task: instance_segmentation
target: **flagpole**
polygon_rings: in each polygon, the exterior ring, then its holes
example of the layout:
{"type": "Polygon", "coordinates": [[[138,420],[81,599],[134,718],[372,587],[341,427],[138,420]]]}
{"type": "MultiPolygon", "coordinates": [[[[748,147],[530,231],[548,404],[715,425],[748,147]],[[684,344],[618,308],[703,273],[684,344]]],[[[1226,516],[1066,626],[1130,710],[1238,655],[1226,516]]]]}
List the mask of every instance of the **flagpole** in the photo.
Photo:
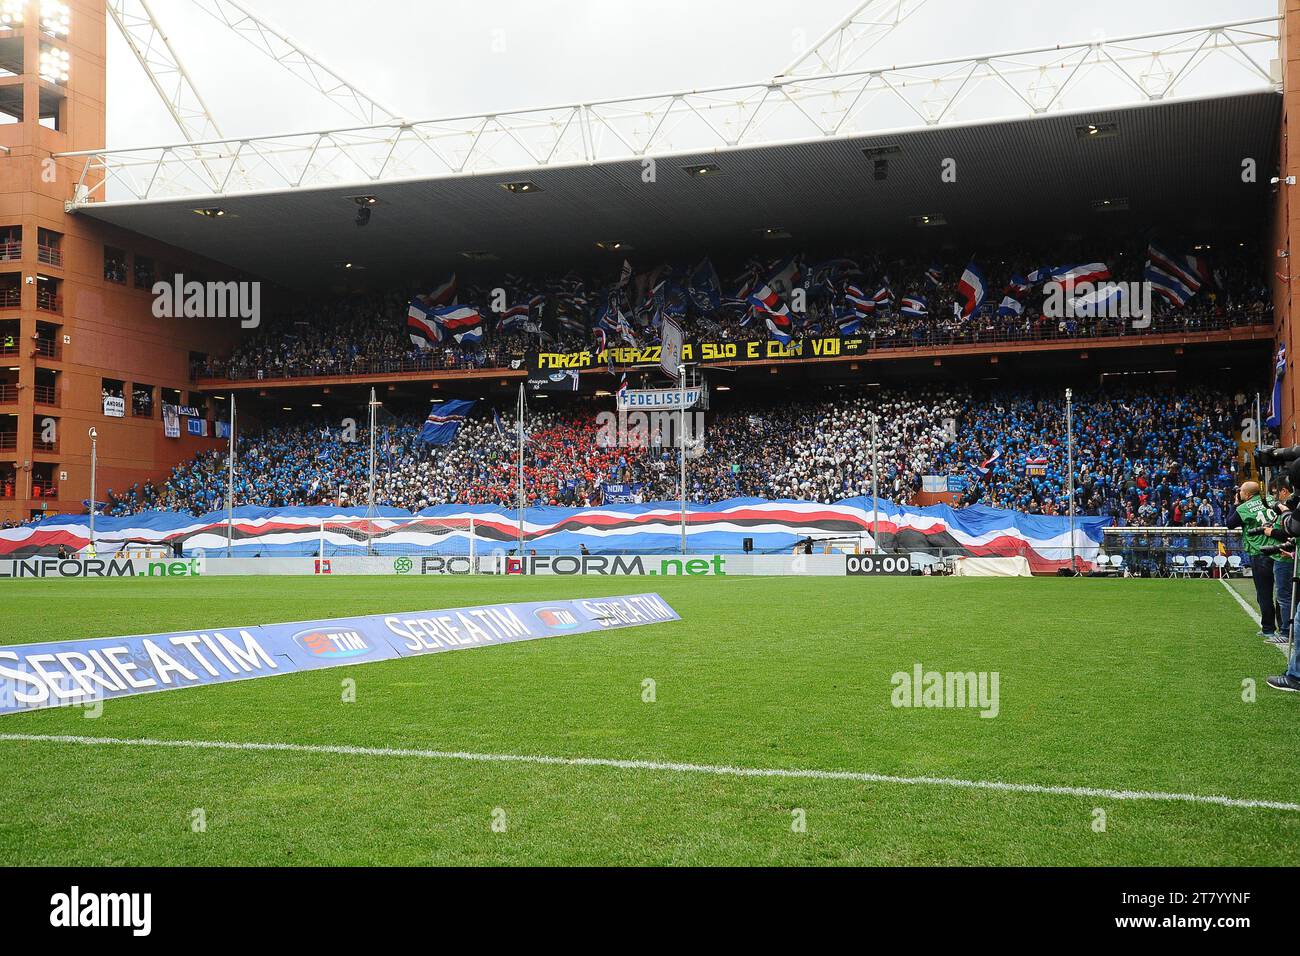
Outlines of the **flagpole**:
{"type": "Polygon", "coordinates": [[[228,516],[226,557],[231,557],[233,542],[233,490],[234,468],[236,416],[236,399],[233,391],[230,395],[230,430],[228,438],[228,485],[227,506],[228,516]]]}
{"type": "Polygon", "coordinates": [[[871,420],[871,446],[873,510],[872,533],[873,543],[872,552],[876,553],[880,550],[878,539],[878,478],[879,470],[878,466],[877,425],[878,417],[873,412],[871,420]]]}
{"type": "MultiPolygon", "coordinates": [[[[367,521],[374,519],[375,509],[375,487],[376,409],[377,405],[376,392],[372,385],[370,399],[368,404],[369,418],[369,468],[367,521]]],[[[373,538],[370,527],[367,527],[367,554],[374,555],[373,538]]]]}
{"type": "Polygon", "coordinates": [[[1067,486],[1071,564],[1070,569],[1073,574],[1076,569],[1075,516],[1073,458],[1072,409],[1072,390],[1067,387],[1066,392],[1067,463],[1067,486]]]}
{"type": "Polygon", "coordinates": [[[683,362],[679,367],[680,383],[681,383],[680,394],[681,407],[680,412],[680,496],[681,518],[681,552],[684,557],[687,553],[686,488],[687,475],[686,456],[686,366],[683,362]]]}
{"type": "Polygon", "coordinates": [[[524,384],[520,383],[519,389],[517,423],[517,446],[518,452],[517,493],[518,535],[518,554],[521,560],[524,556],[524,429],[525,397],[524,384]]]}

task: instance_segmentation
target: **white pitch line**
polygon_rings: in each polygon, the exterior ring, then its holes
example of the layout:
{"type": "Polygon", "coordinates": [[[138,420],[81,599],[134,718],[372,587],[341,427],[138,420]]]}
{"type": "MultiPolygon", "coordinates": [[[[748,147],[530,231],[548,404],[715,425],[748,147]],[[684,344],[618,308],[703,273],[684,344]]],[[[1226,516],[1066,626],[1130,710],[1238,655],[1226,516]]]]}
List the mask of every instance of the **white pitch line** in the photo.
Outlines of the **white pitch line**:
{"type": "Polygon", "coordinates": [[[755,778],[801,779],[944,787],[1046,795],[1098,798],[1115,800],[1179,802],[1300,812],[1300,803],[1185,793],[1015,783],[926,776],[898,776],[866,772],[805,769],[759,768],[645,760],[482,753],[420,749],[284,743],[109,738],[71,735],[48,735],[0,733],[0,741],[43,742],[87,745],[278,752],[493,763],[512,763],[572,767],[590,767],[755,778]]]}
{"type": "MultiPolygon", "coordinates": [[[[1221,577],[1219,581],[1240,606],[1257,627],[1262,625],[1259,613],[1229,584],[1226,579],[1221,577]]],[[[1288,654],[1286,646],[1270,644],[1270,646],[1275,647],[1284,657],[1288,654]]]]}

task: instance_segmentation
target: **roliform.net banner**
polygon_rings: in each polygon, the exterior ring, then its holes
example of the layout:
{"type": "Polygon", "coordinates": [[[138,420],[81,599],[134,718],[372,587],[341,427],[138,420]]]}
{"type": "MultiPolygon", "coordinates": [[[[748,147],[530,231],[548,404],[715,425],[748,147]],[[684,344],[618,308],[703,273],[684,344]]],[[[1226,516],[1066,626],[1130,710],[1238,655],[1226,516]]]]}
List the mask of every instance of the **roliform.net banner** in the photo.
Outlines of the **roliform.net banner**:
{"type": "Polygon", "coordinates": [[[522,641],[680,620],[679,615],[656,592],[636,595],[491,605],[373,615],[325,620],[0,646],[0,714],[93,702],[147,693],[522,641]]]}

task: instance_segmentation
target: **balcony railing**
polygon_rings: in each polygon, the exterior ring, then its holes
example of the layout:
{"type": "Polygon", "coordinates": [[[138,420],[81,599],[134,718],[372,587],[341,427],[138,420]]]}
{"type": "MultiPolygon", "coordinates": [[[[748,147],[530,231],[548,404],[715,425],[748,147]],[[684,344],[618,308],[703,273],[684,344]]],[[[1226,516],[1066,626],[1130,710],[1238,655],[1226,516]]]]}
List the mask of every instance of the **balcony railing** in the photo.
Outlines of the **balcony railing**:
{"type": "Polygon", "coordinates": [[[0,404],[11,403],[16,403],[18,400],[18,386],[15,384],[0,384],[0,404]]]}
{"type": "Polygon", "coordinates": [[[38,244],[37,249],[37,258],[39,263],[60,267],[63,267],[63,253],[60,247],[38,244]]]}
{"type": "Polygon", "coordinates": [[[36,296],[37,303],[37,308],[46,311],[58,313],[62,313],[62,297],[57,293],[49,292],[38,288],[36,296]]]}
{"type": "Polygon", "coordinates": [[[10,288],[0,289],[0,308],[19,308],[21,305],[21,291],[19,287],[15,286],[10,288]]]}
{"type": "MultiPolygon", "coordinates": [[[[1156,335],[1192,335],[1222,331],[1272,329],[1272,317],[1241,314],[1229,316],[1184,316],[1158,319],[1147,329],[1133,329],[1121,320],[1062,331],[1054,320],[1017,327],[991,327],[983,323],[969,323],[954,331],[926,325],[899,331],[884,323],[855,351],[837,356],[846,359],[884,352],[923,349],[953,350],[1004,345],[1011,349],[1054,343],[1059,347],[1077,346],[1083,348],[1103,341],[1137,345],[1156,335]]],[[[445,371],[505,371],[516,368],[525,351],[537,348],[536,340],[530,337],[526,344],[507,346],[496,344],[471,354],[439,347],[416,356],[365,356],[338,362],[333,355],[323,355],[315,361],[291,365],[258,366],[251,361],[219,362],[192,368],[192,378],[221,378],[233,381],[257,381],[290,378],[329,377],[445,371]]],[[[594,348],[590,343],[575,339],[571,344],[545,345],[547,351],[578,351],[594,348]]],[[[715,339],[722,342],[742,342],[750,339],[735,336],[715,339]]],[[[806,349],[804,358],[814,357],[806,349]]]]}
{"type": "Polygon", "coordinates": [[[31,494],[33,499],[58,500],[58,493],[57,484],[51,480],[40,480],[34,479],[32,483],[32,489],[31,494]]]}
{"type": "Polygon", "coordinates": [[[0,432],[0,451],[12,451],[16,449],[17,445],[17,431],[12,432],[0,432]]]}
{"type": "Polygon", "coordinates": [[[22,253],[22,243],[19,241],[6,241],[0,243],[0,261],[16,261],[21,259],[22,253]]]}
{"type": "Polygon", "coordinates": [[[48,441],[41,440],[38,436],[33,441],[33,450],[37,452],[48,453],[56,453],[58,450],[58,440],[48,441]]]}
{"type": "Polygon", "coordinates": [[[40,338],[35,341],[35,351],[37,355],[44,357],[58,359],[61,354],[61,346],[56,340],[40,338]]]}
{"type": "Polygon", "coordinates": [[[57,387],[53,385],[36,385],[33,390],[35,403],[44,405],[55,406],[59,405],[57,387]]]}

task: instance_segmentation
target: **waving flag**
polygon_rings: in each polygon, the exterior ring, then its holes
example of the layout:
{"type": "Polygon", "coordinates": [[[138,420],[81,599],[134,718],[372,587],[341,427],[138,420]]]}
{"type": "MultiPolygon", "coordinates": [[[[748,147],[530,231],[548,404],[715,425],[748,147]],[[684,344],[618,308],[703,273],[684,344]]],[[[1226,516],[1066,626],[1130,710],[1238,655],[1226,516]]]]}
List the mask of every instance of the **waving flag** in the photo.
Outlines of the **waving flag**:
{"type": "Polygon", "coordinates": [[[443,341],[443,329],[433,315],[433,309],[423,304],[418,298],[411,301],[408,307],[407,330],[411,342],[421,348],[430,348],[443,341]]]}
{"type": "Polygon", "coordinates": [[[1032,278],[1019,274],[1012,274],[1003,295],[1010,295],[1018,298],[1028,291],[1032,284],[1037,281],[1038,270],[1035,270],[1032,278]]]}
{"type": "Polygon", "coordinates": [[[992,467],[1001,457],[1001,450],[999,447],[992,455],[976,468],[981,476],[986,477],[990,474],[992,467]]]}
{"type": "Polygon", "coordinates": [[[517,330],[522,330],[527,323],[530,316],[530,306],[526,303],[518,303],[500,314],[499,321],[499,329],[504,332],[511,332],[517,330]]]}
{"type": "Polygon", "coordinates": [[[422,348],[430,348],[451,338],[463,347],[477,346],[482,340],[483,320],[477,310],[467,306],[427,307],[418,298],[408,305],[407,327],[408,335],[412,343],[422,348]]]}
{"type": "Polygon", "coordinates": [[[1275,373],[1268,414],[1264,424],[1275,431],[1281,427],[1282,396],[1282,383],[1286,369],[1286,352],[1285,346],[1280,344],[1275,361],[1275,373]]]}
{"type": "Polygon", "coordinates": [[[430,305],[439,306],[445,306],[455,303],[457,291],[457,275],[453,273],[450,278],[436,288],[425,297],[430,305]]]}
{"type": "Polygon", "coordinates": [[[793,329],[789,309],[778,294],[765,283],[754,293],[749,296],[749,302],[755,311],[765,314],[767,329],[783,344],[789,344],[793,338],[793,329]]]}
{"type": "Polygon", "coordinates": [[[447,400],[434,403],[430,413],[420,432],[419,439],[422,443],[430,445],[447,445],[453,440],[475,404],[475,400],[447,400]]]}
{"type": "Polygon", "coordinates": [[[1070,304],[1070,310],[1074,316],[1086,317],[1116,315],[1124,299],[1127,286],[1104,281],[1091,292],[1074,298],[1070,304]]]}
{"type": "Polygon", "coordinates": [[[855,310],[850,309],[842,311],[836,315],[836,321],[838,329],[840,335],[851,335],[856,334],[860,331],[862,315],[855,310]]]}
{"type": "Polygon", "coordinates": [[[845,286],[845,302],[861,315],[869,315],[873,313],[877,304],[874,298],[868,297],[862,287],[856,284],[850,283],[845,286]]]}
{"type": "Polygon", "coordinates": [[[1050,271],[1049,279],[1058,283],[1068,292],[1072,292],[1076,283],[1085,282],[1093,283],[1109,279],[1112,275],[1107,265],[1101,262],[1056,267],[1050,271]]]}
{"type": "Polygon", "coordinates": [[[939,265],[931,265],[925,274],[925,278],[932,288],[937,288],[941,285],[942,279],[942,274],[939,265]]]}
{"type": "Polygon", "coordinates": [[[921,317],[928,314],[928,310],[926,302],[923,297],[915,296],[905,296],[900,301],[900,307],[901,314],[911,317],[921,317]]]}
{"type": "Polygon", "coordinates": [[[1172,304],[1181,308],[1199,291],[1204,282],[1205,264],[1195,256],[1179,256],[1170,254],[1153,244],[1149,244],[1143,278],[1151,284],[1151,289],[1172,304]]]}
{"type": "Polygon", "coordinates": [[[721,287],[718,275],[710,260],[706,257],[698,264],[689,277],[689,296],[699,310],[711,314],[721,306],[721,287]]]}
{"type": "Polygon", "coordinates": [[[889,286],[888,277],[873,295],[872,298],[876,305],[879,306],[893,301],[893,294],[889,286]]]}
{"type": "Polygon", "coordinates": [[[435,317],[448,335],[464,348],[480,345],[483,333],[483,320],[481,315],[476,309],[466,306],[453,306],[435,310],[435,317]]]}
{"type": "Polygon", "coordinates": [[[961,301],[961,318],[967,319],[978,309],[985,299],[987,289],[984,277],[973,261],[965,268],[956,290],[961,301]]]}
{"type": "Polygon", "coordinates": [[[1000,317],[1005,317],[1015,315],[1019,315],[1023,313],[1023,305],[1015,298],[1011,294],[1006,294],[996,310],[996,315],[1000,317]]]}

